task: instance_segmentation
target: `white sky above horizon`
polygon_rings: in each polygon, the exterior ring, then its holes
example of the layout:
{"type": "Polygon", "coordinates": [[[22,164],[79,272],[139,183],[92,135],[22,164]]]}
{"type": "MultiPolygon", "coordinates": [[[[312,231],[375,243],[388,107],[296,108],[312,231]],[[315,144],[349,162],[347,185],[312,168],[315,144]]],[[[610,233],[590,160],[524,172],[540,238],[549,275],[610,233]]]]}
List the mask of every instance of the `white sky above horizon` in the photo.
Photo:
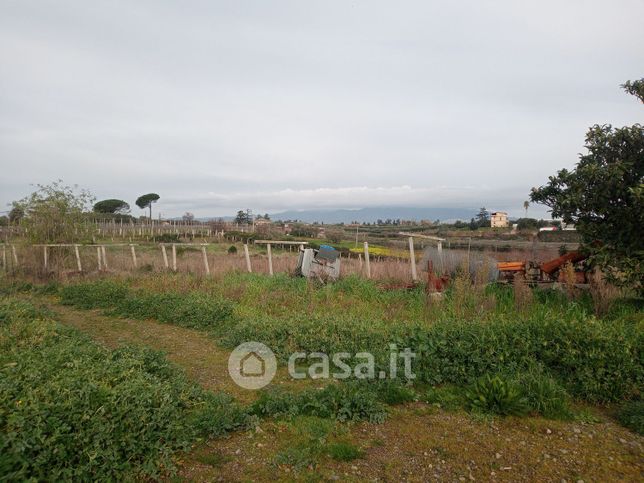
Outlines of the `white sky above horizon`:
{"type": "Polygon", "coordinates": [[[160,1],[0,0],[0,210],[32,191],[31,183],[48,183],[57,179],[89,189],[98,198],[126,199],[138,216],[134,201],[139,195],[153,191],[162,196],[154,209],[169,218],[189,211],[200,217],[228,215],[245,208],[271,213],[285,210],[387,206],[440,207],[485,207],[521,216],[530,188],[545,183],[558,169],[573,167],[583,149],[585,133],[592,124],[628,125],[643,121],[642,104],[618,88],[624,81],[644,76],[644,2],[631,0],[601,1],[366,1],[160,1]]]}

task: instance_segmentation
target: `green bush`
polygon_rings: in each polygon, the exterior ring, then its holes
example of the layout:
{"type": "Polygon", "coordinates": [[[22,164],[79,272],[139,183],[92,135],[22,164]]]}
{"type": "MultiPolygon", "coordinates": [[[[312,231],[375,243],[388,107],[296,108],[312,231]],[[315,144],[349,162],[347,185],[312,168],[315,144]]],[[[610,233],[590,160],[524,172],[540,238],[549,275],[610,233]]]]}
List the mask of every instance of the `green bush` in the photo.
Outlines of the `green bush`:
{"type": "Polygon", "coordinates": [[[250,417],[246,408],[236,403],[232,397],[223,393],[204,392],[201,395],[199,403],[196,404],[188,420],[191,426],[196,433],[202,437],[216,437],[229,432],[249,427],[256,421],[250,417]]]}
{"type": "Polygon", "coordinates": [[[179,234],[165,233],[162,234],[155,237],[156,242],[161,243],[181,243],[180,237],[179,234]]]}
{"type": "Polygon", "coordinates": [[[550,419],[570,419],[572,415],[569,405],[569,396],[563,387],[553,378],[545,374],[539,370],[531,370],[517,377],[517,382],[530,410],[543,416],[550,419]]]}
{"type": "Polygon", "coordinates": [[[411,347],[417,354],[414,370],[420,379],[431,384],[469,384],[482,375],[493,373],[521,373],[536,365],[541,365],[566,387],[572,395],[592,401],[607,401],[616,400],[633,395],[644,382],[644,369],[641,356],[644,345],[644,335],[635,325],[617,321],[603,322],[593,318],[571,318],[556,314],[538,314],[526,320],[502,320],[487,322],[440,322],[429,328],[420,327],[398,345],[411,347]]]}
{"type": "Polygon", "coordinates": [[[128,290],[125,296],[121,283],[111,287],[108,283],[80,284],[81,288],[63,288],[63,300],[80,307],[108,306],[115,314],[135,318],[155,318],[165,322],[215,331],[230,348],[249,340],[266,343],[283,362],[295,351],[332,353],[343,352],[370,352],[375,356],[377,369],[388,369],[390,342],[416,353],[412,368],[418,381],[434,386],[449,384],[467,386],[486,374],[522,374],[534,367],[540,367],[573,397],[595,402],[607,402],[633,397],[644,384],[642,310],[641,303],[618,303],[607,319],[594,318],[591,301],[586,297],[571,301],[558,291],[536,291],[533,304],[524,312],[516,313],[512,290],[505,287],[489,287],[485,290],[496,299],[496,306],[484,316],[473,315],[471,319],[458,318],[450,294],[432,313],[435,319],[428,323],[422,320],[424,297],[423,291],[382,291],[371,281],[349,276],[333,284],[317,288],[303,279],[284,276],[268,277],[232,274],[216,285],[204,284],[204,292],[178,294],[128,290]],[[236,318],[232,324],[233,306],[219,294],[236,294],[236,318]]]}
{"type": "Polygon", "coordinates": [[[589,317],[559,316],[555,310],[544,314],[538,312],[527,319],[501,319],[490,321],[439,321],[430,326],[414,323],[389,323],[346,315],[323,316],[319,315],[270,317],[242,317],[224,333],[224,342],[231,347],[248,340],[255,340],[266,344],[284,361],[294,351],[336,353],[369,351],[375,356],[378,368],[388,368],[389,343],[396,343],[399,348],[409,347],[416,355],[411,366],[418,380],[433,385],[451,384],[468,385],[488,373],[522,373],[535,366],[541,366],[573,396],[595,402],[613,401],[633,395],[644,383],[644,368],[641,362],[644,337],[636,325],[619,320],[602,321],[589,317]]]}
{"type": "Polygon", "coordinates": [[[486,413],[490,413],[502,415],[521,415],[526,413],[528,409],[527,402],[521,393],[521,389],[514,381],[497,376],[486,375],[476,381],[466,395],[470,409],[486,413]]]}
{"type": "MultiPolygon", "coordinates": [[[[553,378],[544,373],[541,369],[535,368],[519,375],[500,377],[496,376],[501,382],[490,383],[495,378],[488,375],[473,385],[473,389],[464,389],[458,386],[450,385],[430,388],[425,394],[424,401],[430,404],[434,404],[446,410],[454,410],[468,407],[483,410],[480,406],[488,403],[490,399],[489,392],[498,392],[507,391],[511,388],[516,393],[512,397],[517,398],[521,401],[519,414],[525,411],[535,413],[550,419],[569,419],[573,416],[569,404],[569,396],[563,387],[553,378]],[[485,403],[476,399],[481,395],[485,398],[485,403]]],[[[495,410],[483,409],[487,412],[499,412],[495,410]]]]}
{"type": "Polygon", "coordinates": [[[179,293],[156,293],[130,289],[122,282],[103,280],[99,281],[66,286],[61,290],[61,303],[85,309],[101,308],[108,309],[110,314],[137,319],[155,319],[161,322],[197,329],[214,330],[220,328],[221,324],[230,318],[233,312],[233,304],[221,298],[198,292],[185,294],[179,293]]]}
{"type": "Polygon", "coordinates": [[[110,280],[100,280],[96,281],[64,286],[60,292],[61,299],[61,303],[84,309],[109,308],[120,302],[128,293],[128,287],[122,282],[110,280]]]}
{"type": "Polygon", "coordinates": [[[644,401],[640,400],[630,401],[623,404],[617,415],[619,422],[624,426],[641,435],[644,435],[644,401]]]}
{"type": "Polygon", "coordinates": [[[162,322],[190,328],[213,330],[217,329],[221,323],[230,318],[233,309],[232,304],[223,300],[200,293],[181,294],[173,293],[147,293],[139,291],[131,293],[114,305],[110,313],[119,316],[140,319],[152,318],[162,322]]]}
{"type": "Polygon", "coordinates": [[[18,280],[11,280],[7,278],[0,278],[0,294],[7,295],[18,293],[28,292],[32,290],[34,286],[29,282],[18,280]]]}
{"type": "Polygon", "coordinates": [[[271,317],[245,317],[235,323],[224,336],[224,342],[232,348],[245,341],[254,340],[268,345],[282,361],[286,361],[291,354],[297,351],[326,353],[347,352],[353,354],[364,351],[372,353],[380,363],[388,367],[389,343],[405,330],[403,326],[349,316],[296,314],[291,316],[271,317]]]}
{"type": "Polygon", "coordinates": [[[0,473],[9,480],[110,480],[158,478],[173,468],[172,456],[175,451],[188,449],[197,436],[215,435],[246,425],[249,417],[225,396],[208,393],[186,379],[185,375],[157,352],[146,349],[126,347],[111,352],[70,328],[57,325],[29,303],[4,299],[0,304],[0,473]]]}
{"type": "Polygon", "coordinates": [[[0,276],[0,294],[4,295],[8,295],[20,293],[32,293],[42,295],[54,295],[58,293],[61,287],[60,283],[56,281],[51,281],[41,285],[35,285],[29,282],[20,280],[11,280],[0,276]]]}
{"type": "Polygon", "coordinates": [[[291,393],[276,389],[272,389],[262,392],[257,400],[251,407],[250,413],[259,416],[285,416],[290,417],[303,415],[324,418],[334,418],[340,421],[357,421],[364,420],[376,423],[383,422],[387,414],[387,410],[383,403],[379,401],[377,392],[365,383],[346,382],[338,384],[331,384],[322,389],[311,389],[295,393],[291,393]]]}

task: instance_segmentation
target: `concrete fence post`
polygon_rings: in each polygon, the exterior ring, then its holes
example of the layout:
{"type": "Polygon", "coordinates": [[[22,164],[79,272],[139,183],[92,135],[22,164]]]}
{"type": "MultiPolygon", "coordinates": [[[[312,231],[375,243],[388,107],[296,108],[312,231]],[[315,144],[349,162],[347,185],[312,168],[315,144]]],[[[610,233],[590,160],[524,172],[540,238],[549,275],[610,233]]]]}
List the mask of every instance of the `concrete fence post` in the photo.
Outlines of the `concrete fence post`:
{"type": "Polygon", "coordinates": [[[411,271],[412,279],[413,281],[417,281],[417,272],[415,256],[414,248],[414,244],[413,237],[409,237],[408,239],[409,243],[409,249],[411,264],[411,271]]]}
{"type": "Polygon", "coordinates": [[[367,278],[371,278],[370,260],[369,253],[368,242],[364,241],[364,246],[365,264],[366,274],[367,278]]]}
{"type": "Polygon", "coordinates": [[[249,252],[248,248],[248,244],[247,243],[243,245],[244,247],[244,251],[247,269],[248,273],[252,273],[252,269],[249,252]]]}

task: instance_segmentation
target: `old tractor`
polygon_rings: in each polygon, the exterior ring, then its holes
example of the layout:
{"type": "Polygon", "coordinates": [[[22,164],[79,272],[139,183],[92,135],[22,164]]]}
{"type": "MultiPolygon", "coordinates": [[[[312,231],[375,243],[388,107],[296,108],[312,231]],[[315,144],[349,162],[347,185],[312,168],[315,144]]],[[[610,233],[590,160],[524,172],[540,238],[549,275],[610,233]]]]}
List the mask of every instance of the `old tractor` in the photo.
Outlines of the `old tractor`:
{"type": "Polygon", "coordinates": [[[587,268],[583,263],[587,258],[587,256],[578,251],[573,251],[551,260],[541,263],[530,261],[520,261],[498,262],[497,267],[499,271],[499,281],[511,281],[518,275],[524,277],[527,282],[532,283],[551,283],[556,282],[580,284],[584,284],[588,283],[588,272],[587,268]],[[570,272],[564,269],[569,263],[573,268],[573,272],[570,272]],[[569,280],[570,274],[574,273],[573,280],[569,280]]]}

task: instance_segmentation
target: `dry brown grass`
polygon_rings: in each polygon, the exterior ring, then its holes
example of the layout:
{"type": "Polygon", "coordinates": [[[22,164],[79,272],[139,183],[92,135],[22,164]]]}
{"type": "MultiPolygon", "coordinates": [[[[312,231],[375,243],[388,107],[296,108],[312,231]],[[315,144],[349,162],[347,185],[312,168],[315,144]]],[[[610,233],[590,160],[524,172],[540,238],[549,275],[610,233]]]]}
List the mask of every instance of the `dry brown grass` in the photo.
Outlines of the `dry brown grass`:
{"type": "MultiPolygon", "coordinates": [[[[137,266],[135,269],[130,247],[105,244],[107,268],[103,267],[99,272],[97,248],[93,246],[78,246],[83,275],[88,276],[106,273],[116,276],[125,276],[132,273],[159,272],[170,271],[172,267],[172,252],[170,244],[166,246],[169,268],[165,267],[161,248],[157,245],[136,245],[137,266]]],[[[18,273],[29,278],[40,279],[65,279],[79,276],[74,247],[49,247],[48,252],[48,270],[44,268],[42,247],[16,245],[18,264],[14,263],[10,246],[6,250],[7,272],[18,273]]],[[[247,272],[245,257],[240,244],[236,254],[227,254],[228,243],[208,246],[207,256],[210,272],[210,278],[219,279],[229,272],[247,272]]],[[[375,256],[370,262],[372,279],[411,282],[411,271],[409,261],[390,259],[379,259],[375,256]]],[[[206,276],[206,272],[201,247],[177,244],[177,272],[206,276]]],[[[298,253],[294,251],[283,251],[273,250],[273,273],[293,273],[297,263],[298,253]]],[[[341,272],[342,276],[356,275],[366,276],[365,262],[353,256],[348,259],[345,255],[342,259],[341,272]]],[[[269,274],[268,258],[265,251],[251,245],[251,266],[253,273],[269,274]]]]}
{"type": "Polygon", "coordinates": [[[495,309],[496,305],[496,297],[492,294],[486,293],[487,279],[489,268],[485,263],[478,267],[474,274],[470,274],[469,270],[465,264],[457,271],[451,282],[452,295],[451,300],[453,310],[457,318],[468,319],[480,313],[487,313],[495,309]]]}
{"type": "Polygon", "coordinates": [[[521,273],[517,273],[514,277],[513,282],[513,291],[515,307],[519,311],[525,312],[533,303],[533,292],[526,282],[525,276],[521,273]]]}
{"type": "Polygon", "coordinates": [[[599,317],[606,315],[616,300],[624,296],[623,290],[608,283],[605,278],[604,274],[601,271],[597,270],[590,274],[589,275],[589,289],[593,302],[595,315],[599,317]]]}
{"type": "Polygon", "coordinates": [[[568,298],[572,300],[577,297],[576,280],[576,275],[573,263],[568,262],[564,265],[562,273],[563,279],[563,284],[564,290],[568,298]]]}

